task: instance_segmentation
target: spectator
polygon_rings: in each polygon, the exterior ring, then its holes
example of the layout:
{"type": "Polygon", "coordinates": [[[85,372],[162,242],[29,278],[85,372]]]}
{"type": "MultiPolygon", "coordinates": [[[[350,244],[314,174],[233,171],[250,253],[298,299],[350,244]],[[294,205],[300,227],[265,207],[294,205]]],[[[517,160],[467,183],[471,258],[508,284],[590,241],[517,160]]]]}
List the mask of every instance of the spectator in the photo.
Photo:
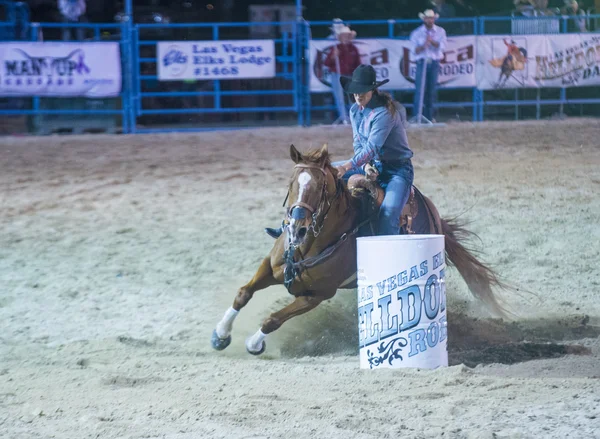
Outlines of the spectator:
{"type": "MultiPolygon", "coordinates": [[[[58,0],[58,7],[61,14],[63,23],[69,24],[78,23],[84,23],[88,22],[86,15],[86,4],[85,0],[58,0]]],[[[63,40],[67,41],[71,39],[71,33],[72,27],[65,26],[63,29],[63,40]]],[[[80,27],[76,27],[76,37],[78,41],[84,40],[84,28],[80,27]]]]}
{"type": "Polygon", "coordinates": [[[334,18],[332,22],[332,26],[329,28],[331,31],[330,35],[326,38],[331,39],[337,39],[337,36],[338,30],[342,29],[345,26],[343,22],[340,18],[334,18]]]}
{"type": "Polygon", "coordinates": [[[340,76],[351,76],[353,72],[361,63],[360,55],[358,49],[351,41],[356,37],[356,32],[352,30],[347,26],[334,23],[333,29],[339,42],[338,44],[331,48],[323,64],[329,69],[332,89],[339,115],[338,120],[344,124],[349,124],[349,117],[346,110],[345,96],[340,83],[340,76]]]}
{"type": "Polygon", "coordinates": [[[579,7],[578,1],[574,0],[564,0],[564,6],[561,10],[562,14],[566,16],[571,17],[567,23],[567,28],[568,32],[578,33],[579,32],[587,32],[586,23],[587,14],[579,7]]]}
{"type": "MultiPolygon", "coordinates": [[[[419,17],[423,20],[424,24],[413,31],[410,36],[413,53],[412,54],[413,58],[416,62],[417,66],[415,78],[415,94],[413,110],[413,115],[419,119],[419,113],[422,105],[422,115],[429,121],[434,122],[434,105],[436,100],[437,90],[437,83],[440,66],[440,61],[444,56],[444,52],[447,42],[446,31],[441,27],[434,24],[439,15],[430,8],[423,13],[419,13],[419,17]]],[[[418,124],[422,120],[417,120],[418,124]]]]}

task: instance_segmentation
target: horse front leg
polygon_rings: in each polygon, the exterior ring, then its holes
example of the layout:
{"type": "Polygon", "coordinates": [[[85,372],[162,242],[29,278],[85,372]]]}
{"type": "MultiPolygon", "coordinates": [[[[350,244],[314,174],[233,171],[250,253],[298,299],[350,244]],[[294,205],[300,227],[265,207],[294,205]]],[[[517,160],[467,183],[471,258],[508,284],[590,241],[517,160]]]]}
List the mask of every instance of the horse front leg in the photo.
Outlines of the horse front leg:
{"type": "Polygon", "coordinates": [[[231,333],[234,321],[240,311],[250,300],[255,292],[268,287],[277,283],[273,276],[270,257],[266,257],[262,262],[257,271],[250,282],[239,289],[232,306],[228,308],[222,318],[216,326],[211,338],[211,344],[214,349],[219,350],[224,350],[231,342],[231,333]]]}
{"type": "Polygon", "coordinates": [[[280,310],[270,315],[263,323],[260,329],[253,335],[246,340],[246,348],[249,353],[255,355],[259,355],[263,353],[266,347],[265,339],[268,334],[280,328],[283,323],[294,317],[305,313],[317,307],[322,301],[332,297],[336,293],[334,292],[325,296],[320,295],[304,296],[297,297],[293,302],[280,310]]]}

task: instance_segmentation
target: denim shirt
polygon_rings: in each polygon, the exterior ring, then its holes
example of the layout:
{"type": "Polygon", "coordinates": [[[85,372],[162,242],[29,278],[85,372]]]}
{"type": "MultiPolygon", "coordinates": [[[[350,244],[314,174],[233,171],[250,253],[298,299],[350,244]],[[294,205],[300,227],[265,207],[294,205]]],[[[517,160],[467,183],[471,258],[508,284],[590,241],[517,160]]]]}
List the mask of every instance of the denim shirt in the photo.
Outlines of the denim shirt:
{"type": "Polygon", "coordinates": [[[353,169],[359,168],[373,160],[380,160],[384,162],[396,162],[412,158],[413,153],[409,146],[403,118],[405,114],[400,106],[396,105],[397,111],[392,116],[385,105],[385,99],[374,94],[369,103],[362,111],[356,103],[350,108],[350,116],[353,132],[353,138],[354,156],[351,160],[353,169]]]}

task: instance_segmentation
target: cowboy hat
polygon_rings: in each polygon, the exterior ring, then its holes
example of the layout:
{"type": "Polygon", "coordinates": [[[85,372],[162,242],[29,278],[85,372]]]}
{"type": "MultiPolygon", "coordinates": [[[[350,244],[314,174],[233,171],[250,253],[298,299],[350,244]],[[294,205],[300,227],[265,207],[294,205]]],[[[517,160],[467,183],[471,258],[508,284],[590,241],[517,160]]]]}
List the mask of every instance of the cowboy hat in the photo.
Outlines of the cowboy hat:
{"type": "Polygon", "coordinates": [[[363,65],[358,66],[354,71],[351,78],[343,76],[340,77],[340,83],[346,93],[353,94],[362,94],[373,90],[389,82],[389,78],[382,81],[377,81],[376,77],[376,73],[374,69],[371,65],[363,65]]]}
{"type": "Polygon", "coordinates": [[[439,14],[435,12],[431,9],[428,9],[423,12],[424,13],[419,13],[418,15],[421,20],[423,20],[426,18],[432,18],[437,19],[439,18],[439,14]]]}
{"type": "Polygon", "coordinates": [[[348,34],[348,33],[352,35],[352,38],[355,38],[357,34],[356,31],[350,29],[348,26],[343,25],[341,26],[335,26],[334,31],[336,35],[336,37],[342,34],[348,34]]]}

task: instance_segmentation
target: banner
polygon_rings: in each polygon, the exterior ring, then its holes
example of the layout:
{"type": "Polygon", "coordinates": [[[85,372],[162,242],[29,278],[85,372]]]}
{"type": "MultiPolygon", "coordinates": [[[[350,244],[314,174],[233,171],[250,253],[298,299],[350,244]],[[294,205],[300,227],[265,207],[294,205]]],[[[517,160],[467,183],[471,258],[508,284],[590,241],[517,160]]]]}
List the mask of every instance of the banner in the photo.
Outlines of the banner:
{"type": "Polygon", "coordinates": [[[122,81],[119,42],[62,42],[58,43],[40,42],[11,42],[0,44],[0,96],[40,96],[71,97],[75,96],[96,97],[112,97],[120,95],[122,81]]]}
{"type": "MultiPolygon", "coordinates": [[[[411,44],[409,40],[386,39],[371,39],[367,40],[353,40],[352,43],[358,48],[363,64],[371,64],[377,72],[378,80],[389,79],[389,83],[385,84],[381,89],[414,89],[416,64],[412,58],[411,44]]],[[[476,83],[475,70],[476,39],[474,35],[449,38],[444,58],[440,63],[439,86],[445,88],[474,87],[476,83]]],[[[310,40],[310,69],[311,73],[310,88],[311,92],[326,92],[331,90],[330,73],[324,63],[329,53],[338,41],[332,40],[310,40]]]]}
{"type": "Polygon", "coordinates": [[[600,34],[561,34],[560,35],[496,36],[478,36],[477,88],[485,90],[504,88],[572,87],[581,86],[591,86],[600,84],[600,34]]]}
{"type": "Polygon", "coordinates": [[[196,79],[201,80],[224,79],[270,78],[275,76],[275,45],[273,40],[252,40],[224,41],[203,41],[157,42],[157,62],[158,80],[163,81],[178,81],[196,79]]]}

